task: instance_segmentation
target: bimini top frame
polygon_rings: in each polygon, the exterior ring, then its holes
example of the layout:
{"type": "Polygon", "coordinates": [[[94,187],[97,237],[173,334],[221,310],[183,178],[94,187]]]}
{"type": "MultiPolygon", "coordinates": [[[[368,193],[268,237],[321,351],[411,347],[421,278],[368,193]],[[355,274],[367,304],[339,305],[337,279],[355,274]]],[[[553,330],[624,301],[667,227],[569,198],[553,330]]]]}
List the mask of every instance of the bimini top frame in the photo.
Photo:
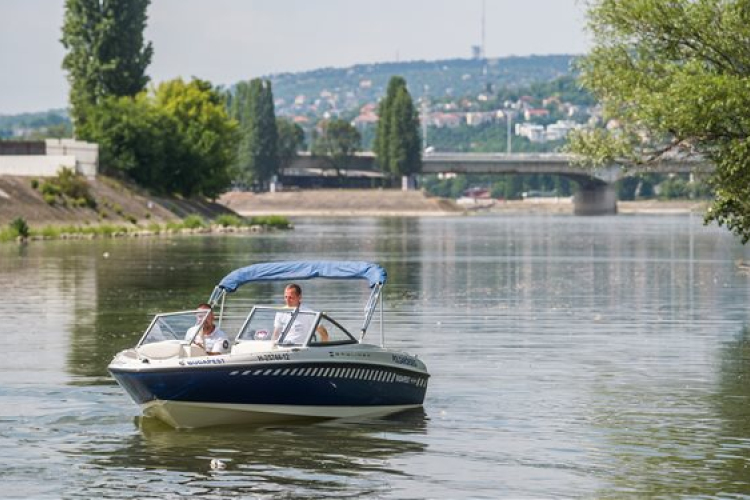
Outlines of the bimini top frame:
{"type": "Polygon", "coordinates": [[[381,346],[384,345],[382,294],[382,290],[387,278],[387,274],[384,268],[374,263],[361,261],[281,261],[256,264],[237,269],[225,276],[215,288],[209,300],[210,305],[215,306],[220,303],[223,311],[226,294],[235,292],[238,288],[248,283],[274,281],[288,281],[305,280],[318,278],[342,280],[349,279],[358,279],[367,280],[372,291],[364,310],[364,321],[361,329],[359,341],[363,340],[375,310],[380,301],[380,312],[381,346]]]}

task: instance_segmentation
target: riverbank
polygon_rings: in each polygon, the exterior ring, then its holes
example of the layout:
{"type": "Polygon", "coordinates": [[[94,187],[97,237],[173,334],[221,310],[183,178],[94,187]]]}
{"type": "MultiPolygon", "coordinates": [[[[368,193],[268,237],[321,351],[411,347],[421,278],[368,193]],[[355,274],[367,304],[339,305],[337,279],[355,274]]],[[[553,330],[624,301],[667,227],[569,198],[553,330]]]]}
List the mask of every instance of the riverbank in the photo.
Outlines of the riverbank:
{"type": "MultiPolygon", "coordinates": [[[[452,200],[429,196],[419,191],[406,192],[395,189],[328,189],[271,193],[230,192],[223,195],[214,203],[209,200],[159,197],[150,195],[133,186],[102,176],[88,183],[91,197],[96,202],[94,206],[82,206],[67,202],[48,203],[38,185],[40,180],[29,177],[0,176],[0,226],[5,227],[20,217],[30,226],[130,226],[134,228],[177,223],[190,216],[198,216],[208,224],[222,216],[263,217],[277,215],[289,217],[310,217],[333,216],[368,217],[410,216],[415,217],[450,216],[477,213],[573,214],[573,205],[570,198],[540,198],[524,200],[496,201],[490,206],[479,208],[457,204],[452,200]]],[[[650,214],[705,213],[707,202],[646,200],[648,201],[618,201],[618,212],[622,214],[650,214]]]]}
{"type": "MultiPolygon", "coordinates": [[[[637,201],[617,201],[617,209],[619,214],[659,214],[666,215],[671,214],[704,213],[709,205],[706,201],[680,200],[639,200],[637,201]]],[[[490,207],[481,209],[481,211],[493,213],[513,213],[566,214],[573,214],[574,210],[571,198],[535,198],[524,200],[497,201],[490,207]]]]}
{"type": "Polygon", "coordinates": [[[465,211],[451,200],[428,196],[419,191],[405,191],[394,189],[319,189],[321,190],[289,191],[271,193],[227,192],[219,198],[218,202],[242,216],[281,215],[290,217],[341,216],[361,217],[366,216],[433,216],[460,215],[465,211]]]}
{"type": "MultiPolygon", "coordinates": [[[[290,217],[351,216],[444,216],[481,213],[516,214],[573,214],[573,204],[571,198],[538,198],[523,200],[494,201],[490,204],[460,205],[451,200],[429,196],[420,191],[345,189],[347,190],[324,189],[320,190],[293,191],[269,193],[230,192],[221,196],[218,202],[243,216],[276,214],[290,217]]],[[[707,207],[707,203],[687,200],[674,201],[644,200],[642,201],[618,201],[618,214],[654,214],[703,213],[707,207]]]]}

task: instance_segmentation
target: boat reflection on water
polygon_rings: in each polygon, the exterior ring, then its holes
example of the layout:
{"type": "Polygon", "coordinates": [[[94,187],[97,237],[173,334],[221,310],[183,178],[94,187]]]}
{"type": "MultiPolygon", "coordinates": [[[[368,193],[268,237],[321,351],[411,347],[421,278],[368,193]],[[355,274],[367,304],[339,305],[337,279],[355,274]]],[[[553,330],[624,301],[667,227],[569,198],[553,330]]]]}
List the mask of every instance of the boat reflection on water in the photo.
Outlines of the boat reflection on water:
{"type": "Polygon", "coordinates": [[[423,409],[419,408],[382,418],[326,421],[322,423],[305,425],[280,425],[276,427],[227,426],[187,431],[177,430],[155,418],[135,417],[138,431],[119,443],[119,447],[92,461],[91,468],[107,470],[106,475],[112,480],[122,480],[122,487],[134,487],[143,496],[156,495],[165,488],[170,489],[165,483],[175,482],[186,495],[206,493],[206,489],[220,487],[221,491],[255,495],[277,494],[281,492],[293,496],[327,496],[336,491],[356,496],[390,489],[388,477],[406,477],[401,464],[411,456],[422,456],[428,447],[422,440],[427,431],[428,419],[423,409]],[[212,470],[211,460],[219,460],[227,466],[222,470],[212,470]]]}

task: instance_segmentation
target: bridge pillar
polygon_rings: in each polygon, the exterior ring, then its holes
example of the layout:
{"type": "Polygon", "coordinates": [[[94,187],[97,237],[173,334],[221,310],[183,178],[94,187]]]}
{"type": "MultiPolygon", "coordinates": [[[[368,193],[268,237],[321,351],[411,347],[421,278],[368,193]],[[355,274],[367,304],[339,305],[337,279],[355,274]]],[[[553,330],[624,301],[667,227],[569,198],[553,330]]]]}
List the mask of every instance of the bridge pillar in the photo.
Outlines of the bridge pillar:
{"type": "Polygon", "coordinates": [[[574,197],[574,215],[609,215],[617,213],[617,198],[615,190],[613,186],[608,184],[602,184],[598,185],[593,185],[581,186],[574,197]]]}

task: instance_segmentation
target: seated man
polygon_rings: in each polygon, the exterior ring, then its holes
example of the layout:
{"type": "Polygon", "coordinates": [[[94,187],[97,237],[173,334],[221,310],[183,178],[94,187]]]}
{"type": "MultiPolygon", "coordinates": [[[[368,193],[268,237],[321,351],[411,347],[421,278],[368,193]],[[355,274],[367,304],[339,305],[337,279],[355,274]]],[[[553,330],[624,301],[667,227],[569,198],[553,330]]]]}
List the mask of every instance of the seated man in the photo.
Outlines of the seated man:
{"type": "Polygon", "coordinates": [[[214,324],[214,316],[210,305],[203,303],[196,308],[200,311],[197,315],[197,324],[187,330],[185,340],[193,343],[205,349],[206,353],[210,355],[228,354],[230,350],[230,342],[228,336],[214,324]],[[201,320],[205,318],[200,333],[198,330],[201,320]]]}
{"type": "MultiPolygon", "coordinates": [[[[310,330],[314,315],[300,313],[312,313],[313,311],[307,308],[303,308],[301,305],[302,294],[300,285],[294,284],[290,284],[286,286],[284,293],[284,298],[286,306],[294,309],[299,308],[299,313],[296,317],[285,338],[283,343],[300,344],[304,342],[306,334],[310,330]]],[[[277,313],[274,322],[274,328],[273,339],[277,340],[286,327],[293,315],[293,311],[277,313]]],[[[320,337],[318,340],[322,343],[328,341],[328,335],[325,329],[319,327],[316,330],[320,337]]]]}

